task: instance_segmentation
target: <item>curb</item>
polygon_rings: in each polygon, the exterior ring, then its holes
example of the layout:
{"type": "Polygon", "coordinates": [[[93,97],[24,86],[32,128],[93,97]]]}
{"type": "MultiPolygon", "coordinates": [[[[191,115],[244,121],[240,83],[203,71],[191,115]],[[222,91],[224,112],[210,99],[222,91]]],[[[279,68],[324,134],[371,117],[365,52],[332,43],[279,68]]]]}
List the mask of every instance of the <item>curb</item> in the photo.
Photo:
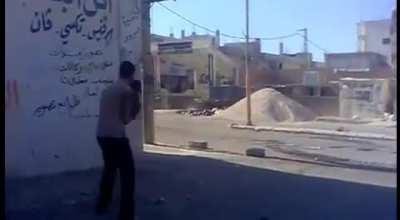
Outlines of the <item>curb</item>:
{"type": "Polygon", "coordinates": [[[184,111],[186,109],[155,109],[154,112],[157,113],[176,113],[180,111],[184,111]]]}
{"type": "Polygon", "coordinates": [[[316,160],[304,159],[296,158],[291,158],[271,156],[264,155],[244,154],[225,151],[215,150],[211,148],[205,149],[199,149],[162,143],[155,143],[151,145],[146,145],[149,147],[153,146],[158,147],[163,147],[188,152],[218,153],[221,154],[240,156],[250,158],[268,159],[272,159],[284,161],[288,161],[300,163],[311,164],[322,166],[356,169],[375,171],[388,172],[396,172],[398,169],[387,164],[382,164],[371,162],[367,162],[357,161],[345,159],[331,157],[323,155],[315,155],[307,153],[303,153],[309,157],[316,158],[314,157],[320,158],[316,160]]]}
{"type": "Polygon", "coordinates": [[[230,124],[230,127],[234,129],[241,129],[259,131],[267,131],[282,132],[293,133],[310,134],[321,135],[338,136],[342,137],[361,138],[370,139],[385,140],[396,141],[396,137],[384,135],[375,134],[369,133],[365,133],[345,132],[333,131],[317,129],[301,128],[290,128],[278,127],[256,126],[241,125],[235,124],[230,124]]]}

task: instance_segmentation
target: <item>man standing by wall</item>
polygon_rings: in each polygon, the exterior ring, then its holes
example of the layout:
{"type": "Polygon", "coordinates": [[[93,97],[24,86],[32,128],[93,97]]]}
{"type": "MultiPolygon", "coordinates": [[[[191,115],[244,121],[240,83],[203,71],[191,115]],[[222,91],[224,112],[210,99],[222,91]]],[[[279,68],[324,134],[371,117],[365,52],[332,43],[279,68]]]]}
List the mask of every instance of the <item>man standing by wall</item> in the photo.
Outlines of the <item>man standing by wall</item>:
{"type": "Polygon", "coordinates": [[[101,214],[105,212],[111,200],[114,182],[117,169],[119,169],[121,183],[120,219],[123,220],[127,219],[132,220],[135,213],[134,195],[135,181],[135,174],[134,163],[128,137],[126,137],[125,126],[132,121],[140,110],[139,96],[141,91],[140,86],[140,82],[132,80],[135,72],[135,66],[131,63],[126,61],[121,63],[119,73],[120,79],[102,92],[100,103],[100,110],[97,131],[97,139],[102,151],[104,163],[104,167],[100,184],[100,191],[96,208],[96,213],[101,214]]]}

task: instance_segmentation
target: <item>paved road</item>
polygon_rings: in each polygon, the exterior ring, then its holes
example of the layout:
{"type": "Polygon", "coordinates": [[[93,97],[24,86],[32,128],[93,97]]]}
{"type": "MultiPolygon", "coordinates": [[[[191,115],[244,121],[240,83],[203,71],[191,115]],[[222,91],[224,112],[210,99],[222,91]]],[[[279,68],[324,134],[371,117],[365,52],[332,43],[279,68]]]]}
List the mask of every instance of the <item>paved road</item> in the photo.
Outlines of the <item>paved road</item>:
{"type": "MultiPolygon", "coordinates": [[[[262,219],[275,220],[307,220],[311,219],[320,220],[352,220],[356,219],[371,220],[396,220],[396,188],[383,187],[285,173],[239,165],[213,159],[186,156],[147,154],[136,160],[137,167],[136,204],[139,220],[205,220],[258,220],[262,219]],[[154,203],[159,197],[164,197],[166,202],[160,205],[154,203]]],[[[67,220],[116,219],[118,207],[118,194],[114,198],[113,209],[110,214],[100,218],[93,215],[93,210],[100,174],[99,170],[89,170],[81,172],[70,172],[52,176],[48,176],[25,179],[6,179],[6,200],[5,207],[7,220],[33,220],[46,219],[67,220]]]]}
{"type": "Polygon", "coordinates": [[[230,129],[228,126],[231,121],[206,117],[191,117],[170,112],[155,113],[156,141],[163,143],[177,145],[187,145],[189,140],[206,140],[213,149],[243,154],[251,146],[266,147],[268,154],[273,156],[292,157],[286,153],[290,151],[299,156],[298,152],[310,155],[323,155],[329,157],[338,158],[386,167],[396,167],[396,158],[397,150],[395,141],[373,140],[345,138],[302,134],[295,134],[271,132],[257,132],[251,131],[230,129]]]}

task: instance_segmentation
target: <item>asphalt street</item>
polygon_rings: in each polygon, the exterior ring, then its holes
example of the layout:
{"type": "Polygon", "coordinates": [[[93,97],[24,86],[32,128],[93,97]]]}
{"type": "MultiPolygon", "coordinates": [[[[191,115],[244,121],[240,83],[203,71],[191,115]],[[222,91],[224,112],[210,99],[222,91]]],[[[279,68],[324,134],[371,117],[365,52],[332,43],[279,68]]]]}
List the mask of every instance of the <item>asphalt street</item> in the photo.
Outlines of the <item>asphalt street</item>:
{"type": "MultiPolygon", "coordinates": [[[[257,147],[266,148],[266,155],[280,157],[291,158],[293,157],[307,159],[314,157],[351,161],[360,164],[371,164],[371,166],[388,167],[395,169],[397,152],[396,141],[349,138],[321,135],[298,134],[279,132],[273,132],[265,131],[259,132],[244,130],[237,130],[229,128],[229,124],[233,121],[207,117],[192,117],[185,115],[180,115],[173,112],[155,113],[156,141],[160,143],[178,146],[187,146],[189,141],[207,141],[210,148],[214,150],[243,154],[248,148],[257,147]]],[[[367,129],[365,127],[361,129],[364,133],[367,129]]],[[[368,128],[372,132],[374,127],[368,128]]]]}

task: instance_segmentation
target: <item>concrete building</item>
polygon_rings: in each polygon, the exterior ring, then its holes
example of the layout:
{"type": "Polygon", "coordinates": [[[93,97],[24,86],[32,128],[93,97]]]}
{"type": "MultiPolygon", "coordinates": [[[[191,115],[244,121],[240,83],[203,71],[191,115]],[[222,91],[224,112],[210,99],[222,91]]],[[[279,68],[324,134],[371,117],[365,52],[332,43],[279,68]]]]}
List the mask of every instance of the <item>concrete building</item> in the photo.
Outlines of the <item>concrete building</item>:
{"type": "Polygon", "coordinates": [[[391,42],[391,64],[393,68],[395,73],[396,73],[397,69],[397,10],[395,7],[392,12],[391,19],[391,26],[390,30],[391,42]]]}
{"type": "Polygon", "coordinates": [[[309,67],[313,67],[314,66],[312,60],[312,54],[310,53],[303,53],[287,54],[283,53],[278,55],[274,54],[264,53],[265,58],[270,64],[273,70],[294,70],[305,69],[309,67]]]}
{"type": "Polygon", "coordinates": [[[363,118],[377,118],[383,116],[385,112],[392,113],[393,108],[392,103],[394,92],[394,81],[390,79],[370,79],[342,78],[339,82],[340,90],[339,101],[340,117],[351,118],[357,116],[363,118]]]}
{"type": "MultiPolygon", "coordinates": [[[[241,57],[239,56],[244,56],[245,46],[246,48],[246,43],[244,42],[235,42],[231,43],[226,43],[220,48],[222,52],[223,52],[232,56],[236,56],[241,57]]],[[[256,56],[261,54],[261,43],[260,39],[256,39],[255,41],[250,41],[248,47],[248,52],[249,56],[256,56]]]]}
{"type": "Polygon", "coordinates": [[[357,23],[358,52],[373,52],[378,53],[384,56],[388,64],[390,63],[391,53],[391,39],[390,35],[391,19],[384,19],[382,20],[365,21],[357,23]]]}
{"type": "Polygon", "coordinates": [[[333,70],[334,73],[341,72],[373,72],[380,69],[389,67],[384,56],[378,53],[372,52],[361,52],[357,53],[333,53],[325,54],[325,60],[327,68],[333,70]]]}
{"type": "MultiPolygon", "coordinates": [[[[397,8],[396,5],[392,12],[391,21],[391,62],[396,79],[397,81],[397,8]]],[[[394,99],[394,103],[393,105],[395,118],[397,119],[397,91],[395,93],[394,99]]],[[[396,91],[397,89],[397,88],[395,89],[396,91]]],[[[397,85],[396,83],[395,86],[397,85]]]]}
{"type": "MultiPolygon", "coordinates": [[[[49,1],[45,0],[25,1],[5,0],[5,79],[6,83],[5,116],[5,168],[6,176],[33,176],[68,171],[86,169],[101,166],[102,158],[95,136],[98,113],[99,95],[104,88],[118,78],[119,63],[123,60],[129,60],[138,66],[137,80],[142,80],[141,64],[142,52],[142,0],[127,0],[113,1],[112,7],[106,0],[96,8],[91,7],[89,11],[75,1],[49,1]]],[[[128,126],[128,133],[134,152],[141,151],[143,139],[143,117],[141,113],[136,120],[128,126]]]]}
{"type": "Polygon", "coordinates": [[[194,32],[191,36],[186,36],[183,30],[180,38],[153,35],[152,52],[154,58],[155,74],[155,87],[159,89],[166,89],[169,94],[169,102],[175,98],[171,96],[179,96],[179,99],[194,99],[198,98],[205,101],[210,99],[210,87],[239,85],[239,71],[241,64],[225,54],[220,50],[218,32],[215,36],[211,35],[198,35],[194,32]],[[174,85],[175,90],[169,88],[174,85]],[[181,96],[185,93],[186,97],[181,96]]]}

